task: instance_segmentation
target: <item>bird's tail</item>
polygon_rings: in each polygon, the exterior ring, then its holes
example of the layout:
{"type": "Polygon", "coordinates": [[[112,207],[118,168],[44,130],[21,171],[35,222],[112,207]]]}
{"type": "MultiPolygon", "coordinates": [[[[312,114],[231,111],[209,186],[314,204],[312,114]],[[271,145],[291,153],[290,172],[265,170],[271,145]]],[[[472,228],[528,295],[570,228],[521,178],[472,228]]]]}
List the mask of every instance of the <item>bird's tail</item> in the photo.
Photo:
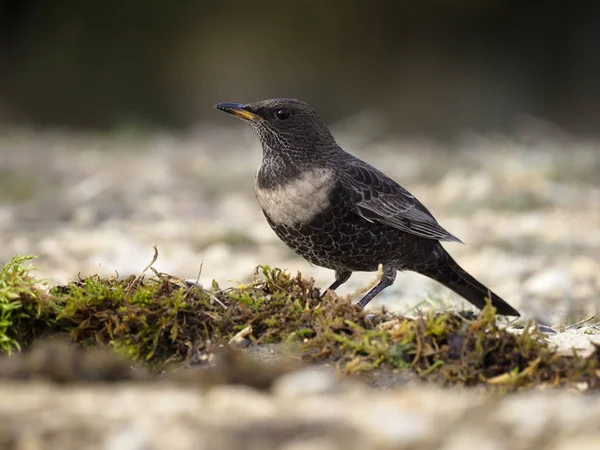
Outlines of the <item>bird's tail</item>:
{"type": "Polygon", "coordinates": [[[484,308],[486,304],[486,299],[490,298],[492,306],[496,308],[497,314],[509,316],[520,316],[519,312],[477,280],[463,269],[446,253],[447,259],[443,264],[426,271],[423,274],[442,284],[455,292],[480,309],[484,308]]]}

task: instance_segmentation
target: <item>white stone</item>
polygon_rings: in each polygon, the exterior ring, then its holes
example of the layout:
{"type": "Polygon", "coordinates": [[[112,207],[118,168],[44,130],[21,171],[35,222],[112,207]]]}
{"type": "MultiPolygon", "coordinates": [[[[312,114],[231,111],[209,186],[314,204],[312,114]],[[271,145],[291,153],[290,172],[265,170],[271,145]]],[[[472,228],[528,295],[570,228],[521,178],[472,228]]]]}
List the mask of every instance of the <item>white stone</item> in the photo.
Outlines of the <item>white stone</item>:
{"type": "Polygon", "coordinates": [[[525,282],[524,287],[528,292],[535,294],[550,294],[557,297],[566,295],[571,286],[571,278],[565,270],[558,268],[552,268],[534,275],[525,282]]]}

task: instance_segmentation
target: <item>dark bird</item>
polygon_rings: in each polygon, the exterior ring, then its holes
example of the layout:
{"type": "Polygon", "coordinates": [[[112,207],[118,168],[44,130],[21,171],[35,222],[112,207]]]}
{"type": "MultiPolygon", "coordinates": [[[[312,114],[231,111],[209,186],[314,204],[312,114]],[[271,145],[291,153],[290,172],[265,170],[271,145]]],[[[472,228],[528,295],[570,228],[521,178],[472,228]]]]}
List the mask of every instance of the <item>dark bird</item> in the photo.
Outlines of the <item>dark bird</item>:
{"type": "Polygon", "coordinates": [[[517,311],[460,267],[442,246],[441,241],[462,242],[443,228],[423,204],[405,189],[376,168],[344,151],[336,142],[330,131],[312,107],[296,99],[277,98],[247,104],[219,103],[215,107],[250,123],[262,143],[263,157],[255,178],[255,192],[266,219],[279,238],[297,253],[313,264],[335,270],[335,280],[328,290],[334,290],[347,281],[354,271],[377,271],[380,263],[384,267],[381,281],[357,303],[363,308],[379,293],[394,282],[398,270],[414,271],[439,282],[481,309],[489,297],[498,314],[520,316],[517,311]]]}

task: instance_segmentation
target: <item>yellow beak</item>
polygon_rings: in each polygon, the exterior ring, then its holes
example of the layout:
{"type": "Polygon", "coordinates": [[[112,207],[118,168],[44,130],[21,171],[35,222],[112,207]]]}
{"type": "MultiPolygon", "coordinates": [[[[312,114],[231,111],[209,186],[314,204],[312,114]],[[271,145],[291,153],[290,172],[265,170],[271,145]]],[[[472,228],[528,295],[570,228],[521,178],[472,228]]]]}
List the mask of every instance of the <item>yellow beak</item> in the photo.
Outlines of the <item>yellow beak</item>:
{"type": "Polygon", "coordinates": [[[255,121],[264,120],[262,117],[245,109],[245,105],[237,103],[223,102],[215,105],[215,109],[216,108],[225,112],[233,115],[241,119],[249,121],[255,121]]]}

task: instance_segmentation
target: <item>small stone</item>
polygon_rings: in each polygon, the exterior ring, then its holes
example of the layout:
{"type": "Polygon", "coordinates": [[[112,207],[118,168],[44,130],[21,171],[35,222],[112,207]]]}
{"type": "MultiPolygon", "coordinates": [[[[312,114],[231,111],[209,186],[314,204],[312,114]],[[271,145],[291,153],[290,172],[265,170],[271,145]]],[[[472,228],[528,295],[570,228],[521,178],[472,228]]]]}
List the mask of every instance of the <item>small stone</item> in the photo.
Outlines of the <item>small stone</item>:
{"type": "Polygon", "coordinates": [[[288,397],[323,394],[333,393],[339,391],[339,382],[336,378],[333,370],[321,367],[310,367],[284,375],[276,381],[273,387],[273,393],[279,396],[288,397]]]}
{"type": "Polygon", "coordinates": [[[551,295],[555,297],[560,297],[565,295],[565,292],[569,290],[571,286],[571,279],[569,275],[565,270],[557,268],[553,268],[544,271],[533,276],[526,281],[524,286],[527,291],[534,294],[547,295],[551,295]]]}
{"type": "Polygon", "coordinates": [[[555,345],[559,354],[567,355],[571,355],[574,349],[576,350],[580,356],[584,357],[588,356],[593,352],[595,348],[593,344],[600,345],[600,335],[591,335],[586,333],[584,328],[568,330],[549,337],[550,342],[555,345]]]}
{"type": "Polygon", "coordinates": [[[376,441],[380,443],[408,446],[417,445],[424,440],[431,434],[434,429],[431,418],[427,414],[411,411],[407,409],[398,409],[387,405],[374,407],[362,420],[361,426],[367,431],[374,436],[376,441]]]}

